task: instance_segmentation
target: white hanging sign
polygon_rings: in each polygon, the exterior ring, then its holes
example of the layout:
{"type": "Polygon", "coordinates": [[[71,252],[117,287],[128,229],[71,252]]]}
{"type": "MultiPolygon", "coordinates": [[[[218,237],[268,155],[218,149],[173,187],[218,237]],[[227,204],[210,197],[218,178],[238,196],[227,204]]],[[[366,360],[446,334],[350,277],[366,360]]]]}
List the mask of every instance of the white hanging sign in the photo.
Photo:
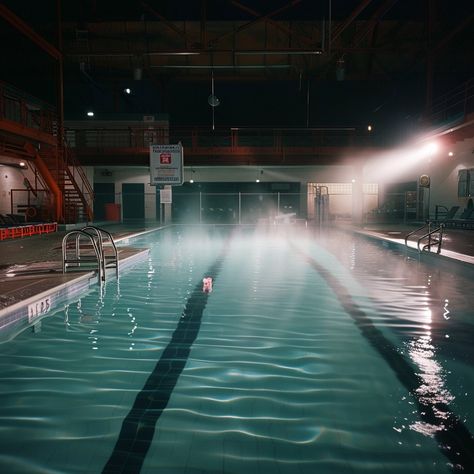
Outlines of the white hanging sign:
{"type": "Polygon", "coordinates": [[[163,204],[171,204],[172,202],[172,190],[171,186],[166,186],[162,189],[160,189],[160,203],[163,204]]]}
{"type": "Polygon", "coordinates": [[[183,148],[181,143],[176,144],[160,145],[150,145],[150,185],[179,185],[183,184],[183,148]]]}

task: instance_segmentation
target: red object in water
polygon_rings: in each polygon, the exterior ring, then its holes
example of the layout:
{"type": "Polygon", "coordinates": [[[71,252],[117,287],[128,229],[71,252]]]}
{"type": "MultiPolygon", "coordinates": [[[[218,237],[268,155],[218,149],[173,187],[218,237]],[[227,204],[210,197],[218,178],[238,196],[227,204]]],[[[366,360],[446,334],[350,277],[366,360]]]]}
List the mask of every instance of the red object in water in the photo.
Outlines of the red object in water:
{"type": "Polygon", "coordinates": [[[210,293],[212,290],[213,285],[213,281],[212,277],[207,277],[203,278],[203,286],[202,291],[206,293],[210,293]]]}

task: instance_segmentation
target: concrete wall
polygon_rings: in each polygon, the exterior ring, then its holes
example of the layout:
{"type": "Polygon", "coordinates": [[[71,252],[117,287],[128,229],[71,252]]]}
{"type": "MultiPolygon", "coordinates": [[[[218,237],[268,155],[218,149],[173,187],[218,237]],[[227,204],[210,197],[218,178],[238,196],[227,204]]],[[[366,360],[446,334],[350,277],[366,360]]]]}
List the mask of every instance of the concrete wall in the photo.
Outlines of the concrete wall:
{"type": "MultiPolygon", "coordinates": [[[[262,182],[300,182],[302,195],[300,205],[301,210],[305,212],[307,203],[306,196],[307,184],[313,182],[350,182],[354,174],[353,166],[335,166],[331,167],[325,166],[266,167],[241,166],[237,167],[201,167],[185,168],[184,179],[188,182],[191,178],[196,182],[254,182],[258,178],[262,182]]],[[[154,219],[156,215],[156,187],[149,185],[150,177],[148,168],[144,167],[139,168],[108,167],[95,169],[93,182],[105,183],[110,182],[115,182],[116,202],[121,204],[122,183],[145,183],[145,218],[154,219]],[[104,171],[108,171],[111,175],[106,177],[104,171]]]]}
{"type": "MultiPolygon", "coordinates": [[[[12,158],[0,157],[0,191],[0,214],[7,214],[12,212],[16,214],[18,212],[17,205],[23,206],[28,204],[28,195],[27,188],[24,183],[26,177],[33,187],[35,178],[32,168],[27,165],[24,169],[18,168],[19,161],[12,158]],[[13,189],[13,211],[12,208],[12,191],[13,189]],[[8,165],[12,162],[12,166],[8,165]]],[[[31,192],[29,204],[33,206],[41,206],[46,198],[47,199],[46,193],[39,191],[35,197],[31,192]]]]}
{"type": "Polygon", "coordinates": [[[156,207],[156,186],[151,186],[149,169],[144,167],[109,167],[107,168],[96,168],[94,172],[94,177],[90,182],[111,183],[115,183],[116,203],[121,205],[122,185],[125,183],[143,183],[145,190],[145,219],[155,219],[157,210],[156,207]],[[104,176],[103,172],[106,170],[112,174],[108,176],[104,176]]]}
{"type": "MultiPolygon", "coordinates": [[[[416,149],[403,148],[375,157],[366,157],[363,161],[363,178],[365,182],[378,182],[381,188],[390,183],[418,181],[420,176],[425,174],[429,176],[431,184],[429,192],[430,208],[430,215],[434,214],[435,205],[439,204],[449,208],[455,204],[465,208],[468,198],[458,198],[458,172],[462,169],[474,169],[474,137],[452,144],[438,140],[438,148],[436,152],[430,155],[424,154],[417,155],[416,149]],[[449,156],[450,151],[453,155],[449,156]]],[[[428,201],[428,190],[425,190],[425,200],[428,201]]],[[[425,145],[418,145],[419,149],[425,145]]]]}
{"type": "MultiPolygon", "coordinates": [[[[427,174],[431,177],[430,197],[430,215],[434,214],[435,205],[439,204],[448,207],[456,205],[465,207],[468,198],[457,198],[458,170],[474,168],[474,137],[452,145],[441,145],[435,154],[428,156],[421,155],[409,148],[401,148],[376,156],[362,156],[345,165],[325,166],[271,166],[201,167],[185,168],[185,181],[192,179],[196,182],[253,182],[258,178],[262,182],[300,182],[302,195],[300,205],[302,212],[306,212],[307,204],[306,194],[308,183],[353,183],[353,195],[338,196],[331,199],[331,213],[347,213],[349,208],[358,222],[362,219],[364,213],[377,206],[379,201],[377,196],[361,195],[361,184],[372,183],[378,184],[380,194],[387,185],[406,182],[418,182],[420,175],[427,174]],[[356,201],[362,198],[364,205],[358,205],[356,201]],[[451,150],[454,156],[447,156],[451,150]]],[[[94,182],[114,182],[117,195],[116,202],[120,203],[123,183],[145,183],[145,218],[155,219],[156,214],[155,187],[149,185],[150,178],[148,168],[144,167],[107,167],[108,171],[112,172],[112,176],[102,176],[103,168],[94,169],[94,182]]],[[[425,190],[425,203],[429,199],[425,190]]]]}
{"type": "MultiPolygon", "coordinates": [[[[351,183],[353,179],[367,183],[377,183],[382,191],[387,184],[399,182],[416,181],[424,173],[431,177],[430,200],[430,214],[434,215],[434,205],[439,204],[449,207],[456,205],[465,208],[468,198],[457,198],[458,173],[460,169],[474,169],[474,137],[451,145],[442,145],[436,154],[430,157],[418,158],[411,156],[409,149],[400,149],[378,156],[365,156],[347,165],[323,166],[269,166],[203,167],[185,168],[185,181],[192,179],[196,182],[254,182],[257,178],[264,182],[300,182],[302,195],[300,205],[302,212],[306,211],[307,201],[305,194],[308,183],[351,183]],[[451,150],[454,156],[447,156],[451,150]]],[[[156,188],[149,185],[150,179],[148,167],[113,167],[103,168],[85,167],[85,171],[91,183],[96,182],[115,182],[116,202],[121,204],[122,183],[143,183],[145,188],[145,217],[153,220],[157,214],[156,203],[156,188]],[[111,172],[112,176],[103,176],[105,169],[111,172]]],[[[10,195],[12,188],[25,189],[23,181],[25,176],[32,180],[29,170],[22,170],[3,164],[0,168],[0,213],[10,213],[10,195]]],[[[336,197],[332,200],[331,209],[332,213],[346,212],[348,208],[354,210],[352,196],[345,197],[336,197]]],[[[376,205],[378,201],[373,198],[366,200],[363,212],[376,205]]],[[[5,164],[6,158],[1,160],[5,164]]]]}

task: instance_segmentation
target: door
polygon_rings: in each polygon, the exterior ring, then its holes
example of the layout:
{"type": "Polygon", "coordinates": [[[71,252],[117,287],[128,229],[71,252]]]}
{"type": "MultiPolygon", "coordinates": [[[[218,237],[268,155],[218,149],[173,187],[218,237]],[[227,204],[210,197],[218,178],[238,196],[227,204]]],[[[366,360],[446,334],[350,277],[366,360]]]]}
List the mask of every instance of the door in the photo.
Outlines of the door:
{"type": "Polygon", "coordinates": [[[94,183],[94,219],[97,221],[104,220],[106,216],[105,210],[106,204],[115,202],[115,183],[94,183]]]}
{"type": "Polygon", "coordinates": [[[123,183],[122,188],[123,214],[123,219],[144,219],[145,215],[145,204],[144,183],[123,183]]]}

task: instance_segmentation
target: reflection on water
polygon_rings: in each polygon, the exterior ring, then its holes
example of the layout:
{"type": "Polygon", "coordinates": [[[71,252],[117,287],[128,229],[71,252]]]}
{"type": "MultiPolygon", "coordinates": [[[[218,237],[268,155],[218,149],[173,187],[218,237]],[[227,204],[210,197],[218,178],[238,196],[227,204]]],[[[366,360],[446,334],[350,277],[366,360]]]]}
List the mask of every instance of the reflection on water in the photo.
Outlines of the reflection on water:
{"type": "MultiPolygon", "coordinates": [[[[466,397],[464,385],[448,387],[448,380],[452,373],[449,367],[462,361],[468,363],[472,356],[472,346],[466,342],[473,336],[472,311],[464,296],[472,291],[472,282],[459,275],[431,268],[395,252],[382,251],[376,244],[370,244],[363,240],[357,240],[357,250],[343,253],[338,251],[337,256],[356,276],[361,284],[368,283],[367,289],[374,307],[383,310],[381,315],[374,310],[373,318],[406,356],[415,369],[419,382],[412,392],[419,408],[412,413],[421,417],[410,422],[406,416],[401,423],[395,417],[393,429],[398,432],[408,429],[429,437],[436,437],[441,449],[451,461],[447,464],[453,469],[470,470],[472,463],[472,436],[461,423],[469,420],[464,419],[465,404],[457,402],[455,392],[466,397]],[[371,271],[376,265],[379,269],[375,277],[371,271]],[[457,303],[452,307],[450,298],[457,303]],[[387,334],[387,328],[395,331],[387,334]],[[455,413],[462,406],[461,413],[455,413]],[[465,295],[460,294],[460,287],[465,295]]],[[[332,249],[332,244],[329,239],[325,244],[332,249]]],[[[404,401],[413,404],[409,399],[403,397],[404,401]]],[[[459,371],[457,378],[463,377],[459,371]]]]}
{"type": "MultiPolygon", "coordinates": [[[[473,374],[470,364],[472,329],[470,303],[459,289],[467,285],[452,276],[426,267],[363,241],[332,236],[322,249],[309,232],[309,239],[285,229],[278,235],[269,231],[256,237],[249,231],[233,241],[204,313],[199,333],[157,428],[147,457],[144,472],[221,472],[254,474],[335,473],[446,474],[455,463],[438,448],[440,432],[457,436],[461,431],[457,414],[471,424],[472,407],[469,401],[473,374]],[[290,236],[347,288],[358,322],[350,317],[325,277],[309,267],[287,243],[290,236]],[[380,348],[407,372],[411,390],[407,390],[388,358],[380,356],[380,348]]],[[[0,449],[0,467],[16,465],[12,472],[99,472],[110,455],[125,417],[169,343],[193,291],[222,247],[221,235],[189,235],[169,232],[157,242],[146,242],[152,249],[149,260],[123,273],[119,283],[112,280],[67,306],[64,312],[45,320],[42,333],[33,336],[28,332],[1,348],[0,369],[3,391],[0,395],[0,417],[4,442],[0,449]]],[[[441,442],[450,449],[454,441],[446,436],[441,442]]]]}

